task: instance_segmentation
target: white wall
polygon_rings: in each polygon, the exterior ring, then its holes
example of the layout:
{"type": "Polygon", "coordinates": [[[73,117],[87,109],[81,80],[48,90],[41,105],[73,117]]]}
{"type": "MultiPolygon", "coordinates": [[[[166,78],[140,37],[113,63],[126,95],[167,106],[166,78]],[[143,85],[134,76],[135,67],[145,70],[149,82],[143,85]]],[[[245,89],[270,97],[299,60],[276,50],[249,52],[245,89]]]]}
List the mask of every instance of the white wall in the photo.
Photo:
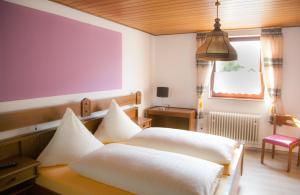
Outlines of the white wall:
{"type": "Polygon", "coordinates": [[[79,21],[120,32],[122,33],[122,54],[123,58],[122,60],[123,70],[122,74],[123,78],[122,82],[123,86],[120,90],[107,91],[77,94],[52,97],[40,98],[26,100],[5,102],[0,102],[0,112],[5,112],[23,109],[41,107],[62,104],[72,101],[80,101],[82,98],[87,97],[92,99],[108,97],[131,93],[138,90],[142,91],[142,108],[150,105],[151,97],[150,82],[151,76],[151,42],[152,36],[148,34],[122,25],[97,17],[71,8],[46,0],[7,0],[10,2],[22,5],[28,7],[47,12],[62,16],[79,21]]]}
{"type": "Polygon", "coordinates": [[[159,36],[155,37],[154,46],[154,61],[152,71],[152,85],[153,105],[160,105],[160,99],[155,98],[156,94],[156,87],[160,86],[164,86],[169,87],[169,98],[163,99],[164,103],[170,104],[171,106],[186,107],[194,107],[196,100],[196,75],[195,54],[196,46],[195,41],[197,36],[193,33],[194,34],[169,35],[163,36],[159,36]]]}
{"type": "MultiPolygon", "coordinates": [[[[152,70],[153,90],[152,96],[154,104],[160,103],[155,96],[155,87],[160,86],[166,86],[170,87],[170,97],[164,101],[173,106],[184,107],[195,107],[196,97],[196,67],[195,63],[196,41],[196,36],[193,32],[192,34],[186,34],[159,36],[155,38],[155,43],[154,66],[152,70]]],[[[297,86],[300,82],[300,57],[299,53],[300,47],[300,27],[296,28],[283,28],[284,40],[284,56],[283,79],[283,89],[282,93],[283,103],[285,107],[286,113],[294,115],[300,118],[300,104],[298,103],[300,99],[300,91],[297,86]]],[[[205,93],[204,98],[205,105],[204,107],[205,111],[218,111],[241,112],[258,114],[262,116],[259,135],[259,139],[272,133],[271,128],[267,121],[268,119],[268,101],[252,101],[228,99],[212,98],[208,97],[208,93],[205,93]]],[[[230,36],[249,35],[256,35],[260,34],[260,29],[254,29],[252,30],[247,30],[233,31],[229,32],[230,36]]],[[[300,136],[300,130],[295,129],[287,132],[286,134],[300,136]]]]}

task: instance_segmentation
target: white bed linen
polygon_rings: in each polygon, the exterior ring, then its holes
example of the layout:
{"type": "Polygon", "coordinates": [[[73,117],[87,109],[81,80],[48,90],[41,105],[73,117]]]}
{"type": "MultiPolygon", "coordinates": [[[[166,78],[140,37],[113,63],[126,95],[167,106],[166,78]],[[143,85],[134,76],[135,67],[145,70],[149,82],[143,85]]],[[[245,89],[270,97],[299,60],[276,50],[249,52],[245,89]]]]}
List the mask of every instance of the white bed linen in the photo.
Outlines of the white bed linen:
{"type": "Polygon", "coordinates": [[[213,162],[220,164],[229,164],[232,159],[234,150],[237,146],[237,142],[231,139],[219,136],[196,132],[167,128],[160,128],[153,127],[144,130],[133,137],[127,143],[131,145],[146,147],[166,151],[179,153],[196,157],[213,162]]]}
{"type": "Polygon", "coordinates": [[[78,161],[70,164],[70,168],[82,175],[103,183],[137,194],[144,195],[201,195],[209,195],[214,194],[222,172],[222,166],[211,162],[188,156],[175,153],[161,151],[152,149],[121,144],[108,144],[93,152],[85,156],[78,161]]]}
{"type": "Polygon", "coordinates": [[[60,124],[51,140],[45,148],[41,153],[37,159],[40,163],[40,166],[46,167],[47,166],[65,165],[71,162],[79,159],[83,156],[103,146],[101,142],[93,136],[91,132],[85,127],[70,108],[67,108],[65,113],[60,124]]]}
{"type": "Polygon", "coordinates": [[[130,138],[138,133],[142,130],[137,124],[133,122],[130,118],[120,107],[115,100],[112,100],[111,104],[107,113],[99,126],[94,134],[94,136],[98,138],[101,142],[105,144],[112,143],[127,141],[130,138]]]}

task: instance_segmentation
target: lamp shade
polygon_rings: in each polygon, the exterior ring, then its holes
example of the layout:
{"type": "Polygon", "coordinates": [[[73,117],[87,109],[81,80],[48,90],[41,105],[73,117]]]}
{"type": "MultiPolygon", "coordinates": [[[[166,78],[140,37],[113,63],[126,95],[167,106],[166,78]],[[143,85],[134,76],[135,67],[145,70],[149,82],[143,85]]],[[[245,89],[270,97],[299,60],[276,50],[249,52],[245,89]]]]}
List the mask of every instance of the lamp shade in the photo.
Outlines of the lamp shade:
{"type": "Polygon", "coordinates": [[[157,87],[157,97],[168,97],[169,89],[168,87],[157,87]]]}
{"type": "Polygon", "coordinates": [[[214,30],[212,31],[207,34],[205,42],[198,48],[197,53],[197,58],[204,60],[211,61],[230,61],[237,60],[237,54],[235,50],[230,43],[228,36],[228,33],[225,32],[221,30],[221,26],[218,12],[219,14],[218,8],[220,4],[219,0],[217,0],[215,4],[217,7],[217,18],[215,19],[214,30]]]}
{"type": "Polygon", "coordinates": [[[235,50],[231,45],[228,37],[228,33],[221,30],[214,30],[209,33],[208,33],[206,37],[206,41],[198,48],[197,53],[197,57],[203,60],[214,61],[230,61],[237,60],[237,54],[235,50]]]}

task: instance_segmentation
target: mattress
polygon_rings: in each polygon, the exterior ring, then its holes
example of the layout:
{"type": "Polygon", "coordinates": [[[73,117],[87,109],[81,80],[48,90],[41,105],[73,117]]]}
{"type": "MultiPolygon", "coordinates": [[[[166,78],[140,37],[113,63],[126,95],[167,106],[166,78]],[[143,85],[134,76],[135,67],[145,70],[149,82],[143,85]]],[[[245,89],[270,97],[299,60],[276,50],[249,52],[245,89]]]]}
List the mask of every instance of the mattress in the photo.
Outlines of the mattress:
{"type": "Polygon", "coordinates": [[[106,195],[132,195],[132,193],[101,183],[97,182],[93,180],[82,176],[73,171],[67,166],[56,166],[54,167],[49,167],[39,168],[39,176],[36,180],[37,184],[57,193],[65,195],[97,195],[101,194],[106,195]]]}

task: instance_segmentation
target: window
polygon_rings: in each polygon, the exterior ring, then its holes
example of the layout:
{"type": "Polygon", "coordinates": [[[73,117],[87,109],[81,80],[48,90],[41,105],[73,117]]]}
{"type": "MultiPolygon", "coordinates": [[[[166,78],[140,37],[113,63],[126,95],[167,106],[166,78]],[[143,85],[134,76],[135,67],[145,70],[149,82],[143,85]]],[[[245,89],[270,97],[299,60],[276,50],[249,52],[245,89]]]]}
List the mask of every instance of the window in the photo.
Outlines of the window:
{"type": "Polygon", "coordinates": [[[260,49],[260,42],[259,37],[250,37],[246,38],[239,38],[231,39],[232,46],[236,49],[238,56],[238,60],[234,61],[216,61],[212,74],[211,85],[211,96],[214,97],[237,98],[254,99],[263,99],[264,92],[264,88],[261,68],[260,49]]]}

